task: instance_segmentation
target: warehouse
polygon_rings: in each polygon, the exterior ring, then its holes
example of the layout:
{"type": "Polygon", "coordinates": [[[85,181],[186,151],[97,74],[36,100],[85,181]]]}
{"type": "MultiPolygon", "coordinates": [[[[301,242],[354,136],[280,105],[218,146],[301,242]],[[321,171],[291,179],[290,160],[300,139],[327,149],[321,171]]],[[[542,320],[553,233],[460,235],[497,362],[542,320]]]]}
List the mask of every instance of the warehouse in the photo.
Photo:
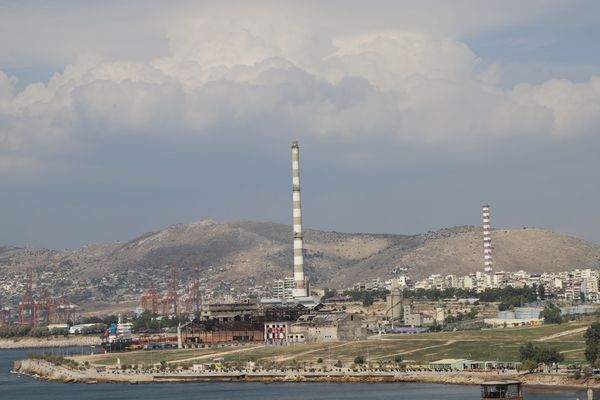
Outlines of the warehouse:
{"type": "Polygon", "coordinates": [[[250,321],[237,321],[225,322],[216,320],[200,321],[196,320],[188,323],[181,327],[181,331],[182,343],[184,347],[197,347],[209,344],[241,343],[246,342],[262,342],[264,338],[263,324],[250,321]]]}
{"type": "Polygon", "coordinates": [[[436,361],[429,363],[429,368],[436,371],[462,371],[470,368],[472,360],[464,359],[444,359],[436,361]]]}

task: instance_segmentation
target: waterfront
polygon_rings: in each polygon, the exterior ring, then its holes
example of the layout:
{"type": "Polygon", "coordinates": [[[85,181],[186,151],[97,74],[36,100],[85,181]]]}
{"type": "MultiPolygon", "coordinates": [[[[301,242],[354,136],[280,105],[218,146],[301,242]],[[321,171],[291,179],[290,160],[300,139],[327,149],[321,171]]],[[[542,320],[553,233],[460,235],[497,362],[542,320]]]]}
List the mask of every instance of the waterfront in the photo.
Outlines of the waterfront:
{"type": "MultiPolygon", "coordinates": [[[[14,400],[29,399],[77,399],[82,398],[94,400],[110,398],[114,400],[125,399],[129,400],[163,398],[171,400],[188,399],[192,396],[197,398],[228,399],[234,398],[245,399],[279,399],[283,397],[291,400],[310,399],[348,400],[369,397],[380,399],[407,399],[426,400],[430,399],[465,400],[479,398],[479,388],[475,386],[402,383],[378,384],[291,383],[264,384],[260,383],[171,383],[142,385],[112,384],[87,385],[83,384],[66,384],[44,381],[24,376],[9,373],[14,361],[27,357],[28,350],[0,350],[0,388],[4,397],[14,400]]],[[[578,397],[583,400],[586,394],[582,391],[558,391],[525,389],[526,400],[573,400],[578,397]]],[[[72,351],[80,354],[82,349],[54,350],[55,351],[72,351]]]]}

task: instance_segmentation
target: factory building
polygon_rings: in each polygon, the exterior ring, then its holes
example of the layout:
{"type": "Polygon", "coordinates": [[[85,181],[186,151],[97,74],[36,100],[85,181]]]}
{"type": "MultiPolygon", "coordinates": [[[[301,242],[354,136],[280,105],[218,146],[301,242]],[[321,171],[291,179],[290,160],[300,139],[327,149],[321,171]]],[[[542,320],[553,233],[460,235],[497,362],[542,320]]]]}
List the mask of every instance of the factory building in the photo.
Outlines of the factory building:
{"type": "Polygon", "coordinates": [[[245,301],[234,303],[218,303],[202,304],[200,311],[200,320],[218,320],[222,322],[237,321],[247,321],[258,315],[259,311],[258,302],[254,299],[249,299],[245,301]]]}
{"type": "Polygon", "coordinates": [[[295,343],[318,343],[338,341],[345,341],[366,339],[367,335],[367,331],[362,325],[363,316],[358,314],[348,314],[344,312],[333,312],[331,313],[308,314],[300,317],[297,322],[290,325],[288,335],[289,341],[295,343]]]}
{"type": "Polygon", "coordinates": [[[195,320],[181,326],[181,339],[183,347],[201,347],[205,345],[233,343],[256,342],[262,342],[264,338],[264,331],[262,322],[252,321],[231,321],[225,322],[218,320],[211,320],[201,321],[195,320]]]}
{"type": "Polygon", "coordinates": [[[463,371],[469,369],[473,360],[463,359],[441,359],[443,360],[434,361],[429,363],[429,369],[437,371],[463,371]]]}
{"type": "Polygon", "coordinates": [[[202,304],[201,319],[190,322],[181,327],[182,346],[187,347],[197,347],[206,345],[219,344],[253,342],[262,342],[266,339],[268,344],[285,344],[287,340],[287,326],[310,311],[301,304],[294,303],[280,304],[259,304],[253,299],[244,302],[223,304],[202,304]]]}

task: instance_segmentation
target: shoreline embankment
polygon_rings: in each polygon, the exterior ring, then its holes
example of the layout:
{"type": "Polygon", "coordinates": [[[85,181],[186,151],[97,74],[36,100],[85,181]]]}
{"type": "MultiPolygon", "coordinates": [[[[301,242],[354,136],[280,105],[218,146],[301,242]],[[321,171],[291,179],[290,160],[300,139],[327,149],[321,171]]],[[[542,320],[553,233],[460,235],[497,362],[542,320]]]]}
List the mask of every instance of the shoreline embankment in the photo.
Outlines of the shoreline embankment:
{"type": "Polygon", "coordinates": [[[31,337],[25,337],[5,339],[0,339],[0,349],[29,349],[55,347],[67,347],[90,346],[97,346],[101,344],[101,341],[98,335],[86,336],[81,336],[70,336],[66,337],[62,336],[52,336],[39,338],[31,337]]]}
{"type": "Polygon", "coordinates": [[[126,370],[98,369],[94,367],[75,369],[62,365],[57,365],[41,359],[28,359],[15,362],[14,372],[31,376],[41,379],[67,383],[84,383],[88,384],[107,383],[127,383],[131,384],[152,383],[217,382],[251,382],[274,383],[282,382],[355,383],[388,383],[401,382],[443,384],[478,385],[485,380],[512,379],[520,380],[526,387],[552,389],[579,389],[583,390],[587,388],[600,389],[600,381],[593,378],[576,380],[567,375],[536,373],[499,374],[491,372],[388,372],[382,371],[360,372],[313,372],[300,370],[286,371],[197,371],[185,370],[156,372],[135,370],[126,370]]]}

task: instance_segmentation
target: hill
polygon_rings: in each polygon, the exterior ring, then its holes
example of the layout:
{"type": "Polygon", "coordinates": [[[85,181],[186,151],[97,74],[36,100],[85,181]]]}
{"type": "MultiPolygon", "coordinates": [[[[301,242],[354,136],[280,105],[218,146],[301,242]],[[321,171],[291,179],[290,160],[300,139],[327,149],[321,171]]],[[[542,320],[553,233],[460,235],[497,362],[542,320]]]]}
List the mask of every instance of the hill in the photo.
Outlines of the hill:
{"type": "MultiPolygon", "coordinates": [[[[258,285],[269,285],[273,279],[292,275],[291,226],[264,222],[241,221],[221,223],[207,220],[186,224],[172,225],[158,231],[146,233],[126,243],[112,243],[87,246],[76,250],[58,250],[0,247],[0,301],[17,301],[24,287],[24,272],[27,267],[34,267],[41,288],[51,295],[63,295],[74,301],[123,301],[136,299],[152,280],[162,290],[168,283],[168,265],[177,264],[181,281],[189,280],[196,266],[211,288],[227,290],[231,287],[246,288],[258,285]]],[[[344,233],[312,230],[305,231],[305,269],[314,286],[342,288],[375,277],[388,278],[395,266],[411,266],[411,276],[418,279],[433,273],[462,274],[482,270],[482,248],[481,227],[462,226],[414,235],[344,233]]],[[[561,271],[577,268],[597,268],[600,260],[600,246],[571,236],[538,229],[524,229],[493,230],[494,257],[497,269],[509,271],[524,270],[534,273],[561,271]]]]}

